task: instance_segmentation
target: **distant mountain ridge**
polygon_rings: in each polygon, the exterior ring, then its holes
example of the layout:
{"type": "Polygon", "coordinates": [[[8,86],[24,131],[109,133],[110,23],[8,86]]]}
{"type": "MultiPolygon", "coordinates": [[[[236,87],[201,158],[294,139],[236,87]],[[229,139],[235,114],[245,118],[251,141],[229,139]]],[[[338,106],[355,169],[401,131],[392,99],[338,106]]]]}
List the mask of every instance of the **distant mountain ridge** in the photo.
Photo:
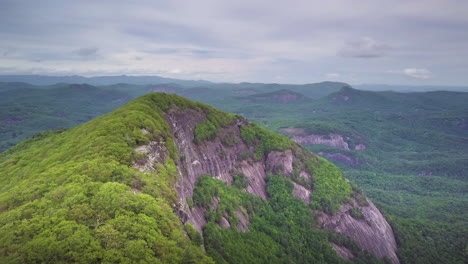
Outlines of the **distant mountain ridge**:
{"type": "Polygon", "coordinates": [[[393,91],[406,93],[407,92],[417,92],[438,91],[451,91],[468,92],[468,86],[455,86],[433,85],[398,85],[376,84],[360,84],[358,85],[353,85],[354,88],[362,90],[377,91],[393,91]]]}
{"type": "Polygon", "coordinates": [[[110,85],[124,83],[128,84],[143,85],[166,83],[174,83],[189,86],[209,85],[211,82],[200,80],[187,80],[168,78],[157,76],[130,76],[126,75],[114,76],[107,76],[85,77],[76,75],[70,76],[59,76],[37,75],[0,75],[0,82],[23,82],[35,85],[50,85],[59,83],[78,84],[86,83],[92,85],[110,85]]]}
{"type": "Polygon", "coordinates": [[[306,102],[311,100],[307,97],[302,94],[295,92],[294,92],[290,90],[282,89],[283,90],[272,91],[274,92],[263,93],[251,95],[243,97],[240,98],[241,101],[248,102],[266,102],[273,103],[271,102],[282,103],[291,103],[306,102]]]}
{"type": "MultiPolygon", "coordinates": [[[[303,94],[310,97],[316,97],[306,93],[311,87],[324,86],[330,87],[334,86],[341,87],[350,85],[342,82],[322,81],[324,82],[302,84],[268,83],[243,82],[239,83],[214,82],[203,80],[189,80],[163,77],[159,76],[136,76],[128,75],[102,76],[86,77],[78,75],[63,76],[41,75],[0,75],[0,82],[22,82],[40,86],[47,85],[51,85],[59,83],[66,83],[70,84],[75,83],[79,84],[84,83],[101,86],[104,85],[129,84],[136,85],[166,84],[171,83],[189,87],[208,86],[238,88],[243,87],[255,87],[264,89],[264,92],[281,89],[289,89],[303,94]]],[[[379,91],[416,92],[439,91],[443,90],[448,91],[453,91],[468,92],[468,86],[423,85],[398,85],[376,84],[357,84],[352,87],[360,90],[379,91]]],[[[320,93],[320,97],[327,94],[320,93]]]]}

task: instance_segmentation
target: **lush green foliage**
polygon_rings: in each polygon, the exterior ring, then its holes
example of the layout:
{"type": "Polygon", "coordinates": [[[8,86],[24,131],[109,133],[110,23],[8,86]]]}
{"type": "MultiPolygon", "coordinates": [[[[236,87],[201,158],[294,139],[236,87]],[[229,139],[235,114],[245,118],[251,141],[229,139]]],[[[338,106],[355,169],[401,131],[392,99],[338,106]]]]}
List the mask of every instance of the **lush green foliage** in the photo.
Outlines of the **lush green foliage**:
{"type": "Polygon", "coordinates": [[[235,133],[232,132],[228,132],[225,136],[221,138],[221,140],[222,144],[229,147],[232,146],[236,145],[240,140],[240,138],[233,134],[235,133]]]}
{"type": "Polygon", "coordinates": [[[267,152],[274,151],[282,151],[293,148],[297,146],[294,142],[283,136],[273,132],[254,124],[247,126],[241,126],[241,137],[243,141],[250,145],[252,144],[255,145],[255,153],[254,158],[258,160],[262,159],[267,152]]]}
{"type": "MultiPolygon", "coordinates": [[[[336,161],[349,179],[360,185],[391,220],[391,224],[396,228],[399,241],[400,257],[407,262],[448,263],[463,260],[463,248],[454,245],[463,244],[467,237],[466,222],[468,208],[466,174],[468,170],[466,136],[466,109],[467,93],[441,92],[412,93],[372,92],[344,89],[320,100],[290,104],[246,103],[238,100],[238,96],[287,89],[316,99],[339,90],[345,84],[335,83],[324,83],[307,85],[243,84],[214,84],[197,88],[191,88],[169,85],[162,87],[190,98],[202,101],[226,111],[243,115],[274,131],[281,131],[281,128],[292,127],[304,128],[307,132],[319,134],[337,133],[350,137],[345,139],[352,150],[344,150],[321,145],[307,146],[315,152],[342,154],[356,162],[350,165],[342,161],[336,161]],[[426,252],[438,252],[438,258],[419,255],[417,244],[424,245],[426,252]],[[425,226],[430,226],[436,235],[426,236],[413,235],[427,232],[425,226]],[[364,151],[356,151],[352,148],[360,142],[368,148],[364,151]],[[448,224],[457,227],[447,229],[448,224]],[[408,233],[405,239],[399,239],[408,233]],[[455,259],[446,256],[452,254],[455,259]]],[[[71,92],[65,87],[36,87],[24,84],[1,84],[0,89],[0,151],[5,149],[38,132],[63,127],[70,127],[118,107],[121,102],[112,102],[119,99],[135,97],[148,92],[149,87],[121,84],[99,88],[112,93],[107,97],[94,96],[86,97],[85,91],[71,92]],[[44,94],[54,94],[49,88],[65,89],[60,96],[44,98],[44,94]],[[116,91],[126,96],[111,97],[116,91]],[[26,91],[21,89],[35,89],[26,91]]],[[[261,157],[263,151],[261,147],[256,156],[261,157]]],[[[184,106],[185,100],[176,104],[184,106]]],[[[244,153],[246,158],[252,153],[244,153]]],[[[24,148],[25,144],[17,149],[24,148]]]]}
{"type": "Polygon", "coordinates": [[[234,186],[240,189],[244,189],[245,188],[249,185],[249,181],[247,177],[244,174],[241,173],[233,175],[234,182],[233,183],[234,186]]]}
{"type": "Polygon", "coordinates": [[[350,134],[345,126],[335,123],[326,122],[320,121],[308,121],[310,122],[306,122],[298,124],[296,126],[303,129],[307,132],[313,134],[325,135],[331,133],[350,134]]]}
{"type": "Polygon", "coordinates": [[[397,235],[397,241],[400,246],[398,254],[402,262],[407,263],[423,264],[428,263],[450,263],[459,264],[466,263],[466,256],[468,233],[467,227],[462,223],[436,223],[423,219],[392,219],[393,227],[397,235]]]}
{"type": "Polygon", "coordinates": [[[195,143],[200,143],[206,140],[211,140],[219,136],[220,129],[226,127],[230,125],[234,122],[241,117],[234,115],[225,113],[213,108],[209,108],[207,115],[207,120],[200,124],[196,125],[195,130],[195,143]]]}
{"type": "Polygon", "coordinates": [[[358,208],[352,208],[350,211],[351,216],[357,219],[364,219],[364,217],[360,209],[358,208]]]}
{"type": "Polygon", "coordinates": [[[48,133],[29,140],[0,155],[0,179],[2,183],[0,197],[0,263],[68,263],[72,262],[87,263],[105,263],[128,262],[150,263],[211,262],[196,243],[201,243],[193,237],[194,245],[185,235],[182,226],[171,205],[177,200],[172,186],[178,175],[173,159],[178,156],[169,134],[169,128],[159,108],[159,101],[169,102],[173,96],[158,94],[140,98],[109,114],[61,133],[48,133]],[[157,164],[156,173],[141,173],[130,167],[134,158],[133,149],[145,142],[163,139],[170,154],[164,164],[157,164]],[[151,133],[146,134],[142,132],[143,127],[151,133]]]}
{"type": "Polygon", "coordinates": [[[466,127],[468,93],[444,92],[412,93],[405,94],[390,92],[372,92],[344,89],[339,92],[311,103],[284,106],[277,104],[252,104],[248,105],[237,103],[216,105],[219,107],[234,112],[240,113],[272,130],[280,131],[288,127],[304,128],[308,133],[326,135],[330,133],[342,134],[351,150],[340,149],[322,145],[307,146],[310,150],[327,154],[342,154],[353,162],[337,159],[336,163],[342,168],[349,179],[361,186],[366,193],[384,212],[389,217],[391,225],[395,227],[400,249],[398,253],[400,258],[408,263],[460,263],[464,261],[464,245],[468,235],[467,216],[468,208],[466,171],[468,171],[466,127]],[[366,150],[362,151],[353,149],[358,144],[365,144],[366,150]],[[427,233],[431,227],[431,235],[420,235],[427,233]]]}
{"type": "Polygon", "coordinates": [[[282,135],[270,131],[257,125],[253,124],[248,126],[241,126],[241,137],[243,141],[250,145],[255,145],[254,159],[259,160],[263,158],[268,153],[272,151],[284,151],[290,149],[295,150],[299,159],[295,165],[295,172],[298,172],[299,167],[303,167],[313,175],[313,181],[306,181],[297,174],[299,173],[293,173],[292,178],[296,181],[315,190],[311,200],[312,207],[318,209],[325,211],[332,214],[336,212],[344,202],[348,201],[351,195],[351,187],[349,183],[345,181],[343,174],[336,166],[322,158],[315,155],[310,155],[302,150],[300,146],[282,135]]]}
{"type": "Polygon", "coordinates": [[[236,209],[243,205],[243,210],[247,213],[251,213],[255,207],[258,207],[260,202],[260,198],[253,196],[245,195],[245,191],[237,188],[232,189],[228,189],[222,181],[214,180],[208,175],[201,176],[197,182],[193,197],[193,201],[195,205],[202,206],[206,208],[212,207],[214,197],[223,197],[218,202],[215,210],[210,211],[206,216],[209,221],[215,222],[219,222],[225,212],[228,214],[229,218],[228,220],[235,226],[239,220],[235,213],[236,209]]]}
{"type": "Polygon", "coordinates": [[[185,225],[185,229],[188,235],[192,241],[192,243],[198,246],[202,246],[203,244],[203,239],[201,235],[191,224],[187,223],[185,225]]]}
{"type": "Polygon", "coordinates": [[[303,202],[292,195],[293,184],[289,179],[279,176],[268,176],[267,183],[268,201],[262,202],[259,198],[246,193],[208,176],[204,176],[199,179],[196,186],[194,197],[198,204],[212,209],[206,213],[210,221],[205,227],[203,233],[207,253],[218,263],[345,263],[331,248],[329,241],[342,245],[349,246],[357,257],[355,263],[380,263],[379,261],[362,252],[357,245],[348,239],[316,228],[312,212],[303,202]],[[235,210],[244,210],[250,217],[249,232],[239,232],[236,228],[237,221],[234,214],[235,210]],[[231,229],[220,228],[216,223],[227,214],[231,229]],[[217,209],[213,209],[212,205],[214,200],[218,201],[217,209]],[[213,213],[218,217],[210,217],[213,213]]]}
{"type": "Polygon", "coordinates": [[[313,173],[314,192],[312,195],[311,203],[313,207],[333,214],[340,209],[341,204],[348,200],[351,195],[352,191],[351,185],[345,181],[343,174],[337,167],[324,159],[320,158],[319,166],[309,160],[308,166],[313,173]]]}
{"type": "Polygon", "coordinates": [[[195,136],[194,140],[197,144],[206,140],[211,140],[217,137],[219,132],[219,130],[213,123],[208,120],[207,120],[202,123],[195,126],[195,136]]]}
{"type": "MultiPolygon", "coordinates": [[[[202,131],[205,124],[214,127],[216,137],[220,128],[228,126],[241,117],[223,113],[203,104],[189,101],[178,96],[162,94],[144,96],[109,114],[77,127],[65,131],[61,130],[40,134],[0,155],[3,186],[0,193],[1,224],[0,233],[5,239],[1,243],[0,257],[6,262],[81,262],[86,263],[109,262],[133,262],[150,263],[160,261],[166,263],[193,262],[210,262],[200,247],[204,241],[191,225],[182,226],[170,205],[176,203],[176,195],[172,187],[178,175],[175,164],[178,154],[172,141],[169,128],[163,117],[163,112],[174,106],[181,109],[190,108],[204,111],[208,120],[200,126],[202,131]],[[150,141],[165,142],[169,155],[164,163],[156,165],[154,173],[143,173],[131,168],[133,162],[143,157],[133,151],[136,147],[150,141]]],[[[330,263],[341,261],[328,243],[328,233],[314,229],[311,212],[307,206],[291,195],[291,182],[280,177],[269,177],[268,193],[272,201],[266,204],[258,197],[246,194],[243,189],[249,184],[245,175],[237,174],[234,178],[234,186],[230,187],[207,176],[200,177],[193,198],[193,206],[213,207],[213,199],[217,199],[216,208],[208,212],[206,216],[211,223],[219,223],[224,217],[231,224],[233,230],[220,230],[218,226],[206,225],[205,244],[208,253],[222,263],[225,256],[214,248],[213,242],[218,240],[217,234],[235,236],[237,240],[226,239],[227,250],[235,250],[239,246],[251,252],[246,255],[237,253],[229,262],[298,262],[322,261],[330,263]],[[236,231],[239,213],[257,218],[252,232],[242,233],[236,231]],[[292,210],[279,214],[273,213],[288,205],[292,210]],[[265,252],[255,251],[247,245],[256,245],[263,248],[265,252]],[[292,232],[290,237],[280,234],[287,231],[292,232]],[[273,247],[278,250],[265,253],[273,247]]],[[[241,139],[255,147],[255,159],[262,159],[268,152],[299,148],[297,144],[286,138],[255,125],[241,126],[241,139]]],[[[318,175],[316,184],[318,200],[340,203],[345,193],[337,195],[337,182],[346,183],[340,174],[331,173],[337,168],[324,160],[319,161],[314,155],[307,169],[318,175]],[[331,177],[332,184],[325,184],[325,177],[331,177]]],[[[235,136],[227,134],[223,144],[235,144],[235,136]]],[[[202,136],[198,143],[209,139],[202,136]]]]}

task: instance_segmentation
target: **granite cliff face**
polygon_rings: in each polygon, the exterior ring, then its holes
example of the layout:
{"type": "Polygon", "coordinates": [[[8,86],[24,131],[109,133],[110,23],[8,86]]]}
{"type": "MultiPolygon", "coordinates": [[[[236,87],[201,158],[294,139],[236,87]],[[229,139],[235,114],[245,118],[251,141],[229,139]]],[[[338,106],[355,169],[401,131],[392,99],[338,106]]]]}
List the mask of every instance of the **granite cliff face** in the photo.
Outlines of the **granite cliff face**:
{"type": "MultiPolygon", "coordinates": [[[[336,214],[329,215],[320,211],[318,218],[321,227],[325,228],[350,237],[356,241],[363,249],[380,258],[388,257],[394,263],[400,263],[396,254],[397,248],[395,238],[391,227],[376,206],[368,198],[364,204],[360,204],[354,199],[349,203],[344,204],[336,214]],[[359,217],[352,215],[354,214],[350,211],[354,209],[361,213],[359,217]]],[[[344,258],[352,258],[352,255],[347,254],[341,247],[341,250],[335,250],[344,258]]]]}
{"type": "MultiPolygon", "coordinates": [[[[259,159],[246,158],[244,154],[256,152],[254,147],[241,140],[241,127],[250,125],[247,121],[240,119],[228,126],[221,129],[217,137],[211,140],[195,143],[195,127],[208,119],[203,111],[192,109],[182,109],[173,105],[166,113],[164,117],[170,126],[173,140],[179,152],[179,159],[177,163],[178,172],[180,176],[175,185],[178,196],[177,213],[183,223],[191,223],[200,233],[207,222],[205,215],[207,208],[196,206],[189,206],[197,180],[202,175],[208,174],[230,185],[234,184],[233,174],[243,174],[248,180],[248,184],[244,190],[264,200],[268,199],[265,180],[267,174],[272,173],[281,174],[288,177],[295,173],[300,180],[311,181],[315,176],[302,167],[295,167],[300,157],[301,148],[282,151],[271,151],[259,159]],[[227,144],[224,139],[228,137],[234,140],[227,144]]],[[[378,258],[388,257],[394,263],[399,263],[396,253],[396,244],[392,229],[378,209],[370,201],[363,206],[354,200],[342,205],[341,209],[332,216],[320,211],[316,211],[319,227],[328,229],[347,236],[356,241],[362,248],[378,258]],[[351,215],[351,208],[362,211],[363,219],[357,219],[351,215]]],[[[140,147],[134,151],[145,154],[149,157],[143,162],[133,165],[143,171],[150,170],[154,164],[162,162],[168,151],[156,141],[140,147]]],[[[293,195],[308,204],[311,196],[315,191],[310,187],[304,186],[297,179],[294,183],[293,195]]],[[[249,215],[242,210],[237,210],[236,214],[239,220],[237,229],[244,232],[248,231],[249,215]]],[[[332,244],[336,252],[345,259],[350,259],[354,257],[348,249],[332,244]]],[[[223,217],[217,224],[224,228],[231,228],[228,217],[223,217]]],[[[218,202],[215,198],[211,207],[216,207],[218,202]]]]}
{"type": "Polygon", "coordinates": [[[292,136],[292,139],[297,142],[303,144],[308,144],[312,145],[317,144],[321,144],[342,149],[348,150],[350,149],[347,142],[344,140],[342,135],[331,133],[333,134],[325,135],[316,135],[312,134],[308,135],[298,135],[292,136]]]}
{"type": "Polygon", "coordinates": [[[367,146],[361,142],[363,137],[359,136],[352,140],[356,140],[359,142],[354,147],[350,147],[348,142],[352,139],[348,136],[343,135],[336,133],[316,134],[308,132],[302,128],[290,128],[284,128],[279,130],[289,136],[293,140],[301,144],[308,145],[318,145],[316,144],[325,145],[339,149],[350,150],[356,150],[363,151],[367,149],[367,146]]]}

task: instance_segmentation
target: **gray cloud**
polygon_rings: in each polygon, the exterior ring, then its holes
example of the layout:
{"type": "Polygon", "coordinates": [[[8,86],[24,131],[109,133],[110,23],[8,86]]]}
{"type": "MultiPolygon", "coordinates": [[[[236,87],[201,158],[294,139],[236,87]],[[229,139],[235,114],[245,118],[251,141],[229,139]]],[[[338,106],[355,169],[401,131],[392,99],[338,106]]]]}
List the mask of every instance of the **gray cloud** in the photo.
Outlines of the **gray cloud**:
{"type": "Polygon", "coordinates": [[[188,78],[205,78],[215,81],[273,81],[281,75],[281,82],[300,83],[322,81],[336,76],[327,73],[340,73],[339,80],[348,82],[444,84],[463,85],[468,83],[468,37],[466,30],[468,23],[468,1],[450,0],[401,0],[389,1],[362,0],[358,5],[345,0],[314,1],[308,0],[287,1],[249,0],[230,1],[226,0],[173,1],[143,0],[131,2],[120,0],[45,1],[4,0],[0,14],[0,55],[1,75],[14,69],[18,72],[63,73],[93,75],[108,74],[155,74],[188,78]],[[388,74],[388,69],[403,69],[407,65],[424,65],[438,74],[434,75],[411,69],[407,71],[399,70],[398,74],[388,74]],[[356,60],[348,58],[377,58],[356,60]]]}
{"type": "Polygon", "coordinates": [[[340,74],[336,73],[328,73],[324,76],[328,79],[336,79],[340,77],[340,74]]]}
{"type": "Polygon", "coordinates": [[[344,46],[338,51],[338,55],[345,57],[367,58],[371,58],[380,57],[384,55],[386,50],[388,49],[388,45],[380,43],[369,37],[362,37],[362,38],[351,40],[346,42],[344,46]]]}
{"type": "Polygon", "coordinates": [[[407,76],[414,78],[421,79],[428,79],[432,77],[432,72],[428,71],[430,70],[419,68],[408,68],[403,70],[403,73],[407,76]]]}
{"type": "Polygon", "coordinates": [[[85,57],[89,57],[97,55],[98,49],[99,48],[94,48],[90,47],[92,48],[81,48],[73,52],[80,56],[85,57]]]}

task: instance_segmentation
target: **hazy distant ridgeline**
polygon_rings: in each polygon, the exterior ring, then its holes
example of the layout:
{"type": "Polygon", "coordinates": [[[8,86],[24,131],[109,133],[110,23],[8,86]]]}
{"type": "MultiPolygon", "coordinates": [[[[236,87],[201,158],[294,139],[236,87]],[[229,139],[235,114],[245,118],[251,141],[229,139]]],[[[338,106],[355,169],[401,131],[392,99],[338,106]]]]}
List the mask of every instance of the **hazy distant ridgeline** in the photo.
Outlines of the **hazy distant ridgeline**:
{"type": "Polygon", "coordinates": [[[58,76],[36,75],[0,75],[0,82],[23,82],[35,85],[51,85],[59,83],[78,84],[102,85],[125,84],[133,84],[142,85],[166,83],[174,83],[189,86],[207,85],[212,82],[205,81],[183,80],[177,79],[167,78],[156,76],[129,76],[125,75],[117,76],[108,76],[86,77],[76,75],[70,76],[58,76]]]}
{"type": "MultiPolygon", "coordinates": [[[[157,76],[131,76],[127,75],[113,76],[104,76],[86,77],[77,75],[69,76],[28,75],[0,75],[0,82],[22,82],[40,86],[57,84],[57,83],[80,84],[86,83],[87,84],[100,86],[103,85],[126,84],[144,85],[161,84],[167,84],[169,83],[182,85],[187,87],[210,86],[237,88],[241,88],[245,86],[268,87],[270,92],[280,86],[285,89],[300,86],[306,86],[309,84],[301,85],[275,84],[251,83],[219,83],[200,80],[187,80],[168,78],[157,76]]],[[[374,91],[390,91],[390,90],[402,92],[418,92],[444,90],[453,91],[459,91],[468,92],[468,86],[446,86],[442,85],[438,86],[430,85],[396,85],[374,84],[361,84],[352,86],[358,89],[374,91]]],[[[332,84],[337,82],[323,82],[332,84]]],[[[338,83],[344,85],[344,83],[338,83]]]]}

